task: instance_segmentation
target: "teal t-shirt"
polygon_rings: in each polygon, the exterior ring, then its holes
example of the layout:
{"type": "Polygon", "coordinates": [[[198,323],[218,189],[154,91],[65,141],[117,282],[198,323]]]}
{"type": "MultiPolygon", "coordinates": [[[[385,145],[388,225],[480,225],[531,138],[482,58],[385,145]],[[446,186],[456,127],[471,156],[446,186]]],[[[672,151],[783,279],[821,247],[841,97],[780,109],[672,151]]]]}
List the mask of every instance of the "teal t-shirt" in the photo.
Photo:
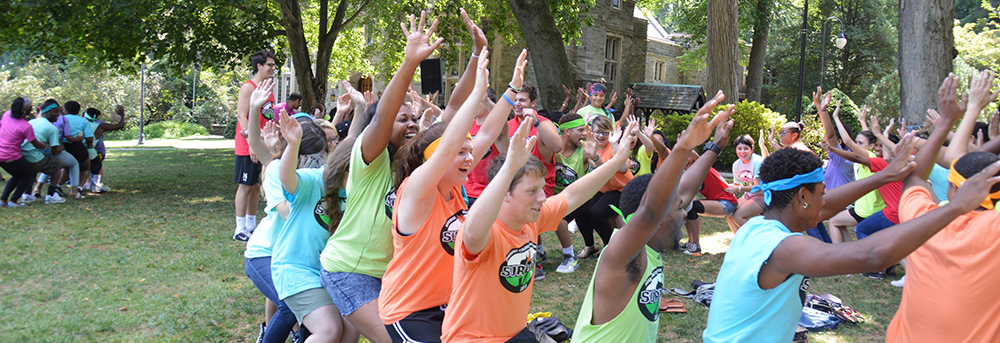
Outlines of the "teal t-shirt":
{"type": "Polygon", "coordinates": [[[706,327],[703,333],[703,342],[791,342],[802,311],[805,296],[810,280],[802,275],[794,274],[774,289],[764,290],[758,286],[758,275],[762,266],[770,257],[777,246],[786,238],[800,233],[793,233],[780,222],[757,216],[747,221],[739,230],[731,242],[718,276],[706,327]]]}
{"type": "Polygon", "coordinates": [[[355,141],[352,151],[346,188],[347,196],[345,208],[338,228],[326,243],[319,261],[325,270],[331,272],[346,272],[362,274],[381,279],[385,273],[386,268],[393,255],[392,223],[390,210],[396,196],[392,191],[393,179],[388,150],[384,149],[371,163],[364,163],[361,148],[367,130],[355,141]]]}
{"type": "MultiPolygon", "coordinates": [[[[37,140],[48,144],[53,147],[60,145],[59,131],[48,119],[42,118],[38,118],[27,121],[32,126],[37,140]]],[[[38,163],[44,156],[43,151],[38,149],[27,140],[22,145],[22,154],[29,163],[38,163]]]]}
{"type": "MultiPolygon", "coordinates": [[[[947,192],[948,194],[949,184],[948,177],[950,170],[935,163],[933,166],[932,171],[929,177],[929,180],[932,186],[932,191],[937,197],[939,201],[948,201],[947,192]]],[[[37,130],[36,135],[37,137],[37,130]]]]}
{"type": "Polygon", "coordinates": [[[280,300],[309,289],[321,288],[319,256],[329,235],[322,218],[325,214],[322,199],[324,193],[323,168],[298,169],[296,173],[299,180],[297,189],[292,194],[284,190],[284,195],[289,204],[289,214],[287,220],[273,235],[273,242],[271,268],[273,282],[280,300]]]}
{"type": "Polygon", "coordinates": [[[265,216],[257,226],[247,243],[246,249],[244,255],[247,258],[268,257],[272,256],[273,237],[273,233],[281,228],[284,224],[285,220],[281,218],[277,211],[276,206],[282,202],[286,201],[278,173],[280,159],[273,159],[266,167],[264,171],[264,176],[262,184],[266,201],[265,216]]]}
{"type": "MultiPolygon", "coordinates": [[[[69,128],[69,136],[75,136],[80,133],[83,133],[83,138],[92,138],[94,131],[89,129],[89,121],[79,115],[68,114],[63,116],[66,121],[69,128]]],[[[68,142],[63,136],[62,141],[64,142],[68,142]]]]}

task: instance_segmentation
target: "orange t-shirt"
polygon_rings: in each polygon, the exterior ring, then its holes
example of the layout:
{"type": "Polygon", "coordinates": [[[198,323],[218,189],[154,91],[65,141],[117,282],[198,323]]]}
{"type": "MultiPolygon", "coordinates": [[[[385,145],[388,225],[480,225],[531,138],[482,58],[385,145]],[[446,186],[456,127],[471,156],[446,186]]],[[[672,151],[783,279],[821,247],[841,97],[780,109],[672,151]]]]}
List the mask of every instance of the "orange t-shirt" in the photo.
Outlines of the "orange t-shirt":
{"type": "MultiPolygon", "coordinates": [[[[887,329],[886,342],[1000,342],[1000,294],[994,288],[1000,281],[1000,224],[1000,213],[993,211],[973,211],[955,219],[907,257],[906,283],[898,310],[887,329]]],[[[923,187],[912,187],[904,192],[901,198],[899,209],[900,221],[907,221],[938,208],[929,190],[923,187]]]]}
{"type": "MultiPolygon", "coordinates": [[[[399,211],[393,211],[393,235],[394,254],[382,279],[382,286],[379,297],[379,314],[384,324],[389,325],[398,321],[415,312],[447,304],[451,292],[455,241],[461,225],[464,221],[467,208],[461,192],[461,186],[451,189],[452,200],[446,201],[439,192],[435,191],[434,205],[427,219],[422,223],[399,223],[398,218],[399,211]],[[420,225],[416,232],[408,236],[401,235],[397,229],[402,225],[420,225]]],[[[399,187],[394,207],[398,207],[398,202],[404,192],[408,177],[399,187]]]]}
{"type": "MultiPolygon", "coordinates": [[[[632,171],[629,168],[625,173],[617,172],[612,177],[600,190],[601,193],[606,193],[610,191],[621,191],[625,185],[634,178],[632,171]]],[[[604,148],[599,150],[598,153],[601,159],[604,163],[608,163],[615,155],[612,145],[609,142],[604,148]]]]}
{"type": "Polygon", "coordinates": [[[524,225],[519,232],[507,228],[498,218],[491,227],[489,241],[484,249],[475,257],[465,252],[460,233],[458,240],[455,259],[452,292],[442,328],[442,342],[505,342],[525,328],[532,291],[532,282],[535,268],[536,240],[539,233],[556,230],[559,222],[567,213],[567,200],[562,194],[548,198],[542,207],[539,222],[524,225]]]}

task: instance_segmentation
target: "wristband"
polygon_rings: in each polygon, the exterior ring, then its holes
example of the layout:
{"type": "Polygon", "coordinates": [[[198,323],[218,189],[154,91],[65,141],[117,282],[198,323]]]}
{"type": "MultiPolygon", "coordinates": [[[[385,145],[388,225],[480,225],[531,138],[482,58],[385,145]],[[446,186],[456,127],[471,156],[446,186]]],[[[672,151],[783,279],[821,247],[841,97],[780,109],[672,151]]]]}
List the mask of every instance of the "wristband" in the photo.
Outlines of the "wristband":
{"type": "Polygon", "coordinates": [[[523,86],[519,88],[517,88],[513,87],[510,83],[508,83],[507,88],[517,93],[521,92],[523,90],[523,86]]]}
{"type": "Polygon", "coordinates": [[[714,151],[717,155],[722,153],[721,152],[721,148],[718,147],[714,142],[710,141],[707,144],[706,142],[703,152],[712,151],[714,151]]]}
{"type": "Polygon", "coordinates": [[[537,128],[539,124],[541,121],[541,120],[537,118],[537,114],[536,117],[534,121],[533,126],[535,128],[537,128]]]}
{"type": "Polygon", "coordinates": [[[471,56],[471,58],[478,58],[481,56],[477,55],[474,51],[471,56]]]}
{"type": "Polygon", "coordinates": [[[502,96],[513,108],[514,106],[514,102],[505,94],[507,93],[503,93],[502,96]]]}

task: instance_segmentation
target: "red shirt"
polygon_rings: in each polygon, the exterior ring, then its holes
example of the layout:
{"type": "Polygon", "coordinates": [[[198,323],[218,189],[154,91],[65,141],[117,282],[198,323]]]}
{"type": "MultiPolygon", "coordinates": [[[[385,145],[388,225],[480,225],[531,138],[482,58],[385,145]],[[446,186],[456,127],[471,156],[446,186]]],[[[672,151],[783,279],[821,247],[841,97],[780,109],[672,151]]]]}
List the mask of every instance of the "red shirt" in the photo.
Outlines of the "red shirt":
{"type": "MultiPolygon", "coordinates": [[[[548,197],[552,196],[554,192],[556,170],[555,165],[554,156],[550,156],[549,160],[544,159],[541,154],[538,147],[541,142],[536,142],[536,145],[531,154],[542,161],[546,168],[547,172],[545,178],[546,184],[544,188],[545,195],[548,197]]],[[[520,119],[516,116],[508,122],[509,130],[509,134],[512,138],[520,124],[520,119]]],[[[540,115],[535,116],[542,122],[551,122],[551,120],[540,115]]],[[[529,137],[537,135],[537,127],[533,127],[530,132],[529,137]]]]}
{"type": "MultiPolygon", "coordinates": [[[[886,206],[883,210],[884,214],[888,220],[894,224],[899,224],[899,206],[903,188],[903,181],[897,181],[888,183],[878,188],[878,190],[884,201],[886,206]]],[[[883,158],[869,158],[870,164],[870,170],[874,173],[881,171],[888,165],[883,158]]]]}
{"type": "MultiPolygon", "coordinates": [[[[491,146],[486,153],[486,157],[479,161],[479,162],[469,174],[468,177],[467,183],[465,184],[466,192],[469,198],[478,198],[486,187],[488,183],[488,178],[487,171],[495,157],[499,155],[499,152],[495,144],[491,144],[491,146]]],[[[474,121],[470,129],[470,133],[474,139],[480,129],[481,126],[474,121]]]]}
{"type": "MultiPolygon", "coordinates": [[[[241,133],[243,130],[237,119],[235,143],[235,155],[240,156],[250,156],[248,141],[246,139],[241,133]]],[[[272,92],[269,99],[260,108],[260,127],[263,128],[268,120],[271,120],[274,116],[274,96],[272,92]]],[[[257,85],[252,80],[248,80],[244,83],[250,83],[256,89],[257,85]]]]}
{"type": "Polygon", "coordinates": [[[735,196],[725,191],[725,190],[729,185],[721,175],[714,168],[710,168],[709,172],[706,176],[699,191],[707,200],[726,200],[735,204],[738,202],[735,196]]]}

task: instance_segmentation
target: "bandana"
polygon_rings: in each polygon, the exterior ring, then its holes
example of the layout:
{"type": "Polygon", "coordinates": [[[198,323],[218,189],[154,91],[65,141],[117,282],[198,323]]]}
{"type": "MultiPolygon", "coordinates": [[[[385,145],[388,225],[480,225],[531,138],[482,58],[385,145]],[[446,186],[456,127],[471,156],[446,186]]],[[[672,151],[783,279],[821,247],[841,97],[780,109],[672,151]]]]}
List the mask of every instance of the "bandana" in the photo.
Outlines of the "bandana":
{"type": "MultiPolygon", "coordinates": [[[[441,137],[440,137],[436,139],[430,144],[425,149],[423,155],[424,155],[424,159],[425,161],[429,160],[433,153],[436,149],[441,141],[441,137]]],[[[466,139],[473,140],[472,135],[467,133],[466,139]]]]}
{"type": "Polygon", "coordinates": [[[55,103],[53,103],[40,110],[40,113],[44,113],[43,114],[48,111],[53,109],[58,108],[58,105],[55,103]]]}
{"type": "Polygon", "coordinates": [[[583,118],[579,118],[562,124],[559,124],[559,129],[561,130],[565,130],[575,128],[577,127],[586,125],[586,124],[583,118]]]}
{"type": "Polygon", "coordinates": [[[631,218],[635,213],[632,213],[627,216],[625,216],[619,208],[612,204],[609,204],[609,207],[620,216],[622,217],[625,223],[629,222],[631,218]]]}
{"type": "Polygon", "coordinates": [[[299,158],[298,169],[305,168],[318,168],[324,165],[326,156],[326,151],[321,151],[316,153],[308,155],[300,155],[299,158]]]}
{"type": "MultiPolygon", "coordinates": [[[[955,159],[952,163],[950,167],[948,181],[956,185],[956,187],[960,187],[966,182],[966,178],[957,172],[954,167],[958,159],[955,159]]],[[[1000,198],[1000,190],[989,195],[980,205],[981,206],[989,210],[994,210],[994,202],[1000,198]]]]}
{"type": "Polygon", "coordinates": [[[600,84],[592,84],[590,90],[590,95],[592,95],[596,93],[606,93],[606,87],[600,84]]]}
{"type": "Polygon", "coordinates": [[[772,191],[780,191],[787,190],[809,183],[824,182],[823,169],[824,168],[820,167],[809,173],[805,174],[799,174],[787,179],[776,180],[768,183],[763,183],[752,188],[751,192],[755,193],[759,192],[763,192],[765,203],[770,206],[772,198],[772,191]]]}

